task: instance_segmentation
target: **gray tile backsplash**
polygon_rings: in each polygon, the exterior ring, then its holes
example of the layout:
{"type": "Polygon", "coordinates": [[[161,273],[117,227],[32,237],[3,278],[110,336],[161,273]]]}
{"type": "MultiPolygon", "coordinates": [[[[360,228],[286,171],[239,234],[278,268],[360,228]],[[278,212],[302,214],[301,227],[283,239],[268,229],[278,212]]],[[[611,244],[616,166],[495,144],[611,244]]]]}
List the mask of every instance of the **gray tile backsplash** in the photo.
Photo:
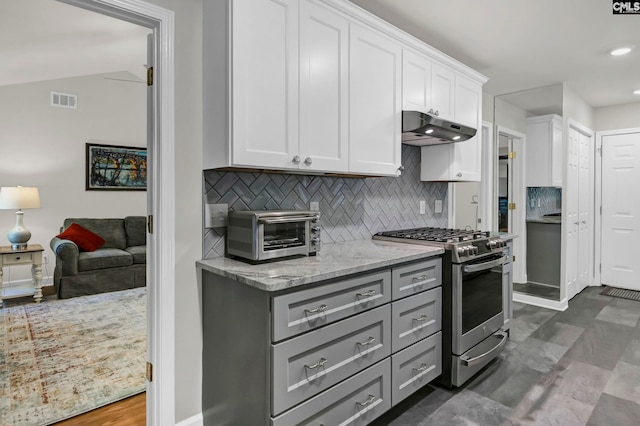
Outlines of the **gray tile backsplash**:
{"type": "MultiPolygon", "coordinates": [[[[368,239],[377,231],[426,226],[447,227],[447,182],[420,182],[420,147],[402,145],[402,163],[405,169],[401,177],[395,178],[355,178],[266,173],[234,172],[211,170],[204,171],[204,202],[212,204],[225,203],[233,210],[289,209],[298,210],[308,210],[310,200],[319,202],[321,217],[321,238],[324,243],[368,239]],[[443,213],[434,214],[434,203],[436,199],[443,200],[443,213]],[[426,200],[426,214],[419,215],[419,200],[426,200]]],[[[203,249],[204,259],[224,256],[225,228],[203,229],[203,249]]]]}
{"type": "Polygon", "coordinates": [[[562,208],[562,189],[554,187],[527,187],[527,204],[526,219],[533,220],[539,219],[546,214],[555,213],[560,213],[562,208]]]}

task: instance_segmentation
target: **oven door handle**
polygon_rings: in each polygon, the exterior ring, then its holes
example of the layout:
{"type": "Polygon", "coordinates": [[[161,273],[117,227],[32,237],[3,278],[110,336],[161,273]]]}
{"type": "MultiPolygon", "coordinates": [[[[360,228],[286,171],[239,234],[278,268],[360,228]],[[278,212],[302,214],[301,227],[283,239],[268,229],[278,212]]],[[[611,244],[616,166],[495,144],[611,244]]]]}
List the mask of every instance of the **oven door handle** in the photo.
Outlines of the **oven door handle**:
{"type": "Polygon", "coordinates": [[[503,265],[507,257],[503,256],[498,259],[491,261],[478,264],[466,265],[462,267],[463,272],[468,273],[477,272],[490,269],[497,266],[503,265]]]}
{"type": "Polygon", "coordinates": [[[482,354],[472,358],[469,358],[465,355],[460,356],[460,360],[464,366],[472,366],[483,362],[484,358],[491,356],[502,349],[502,347],[506,344],[507,340],[507,336],[505,332],[501,331],[494,333],[494,336],[501,338],[500,339],[499,343],[495,346],[489,350],[482,354]]]}
{"type": "Polygon", "coordinates": [[[259,218],[257,222],[264,224],[274,224],[285,223],[298,222],[311,221],[314,217],[306,216],[291,216],[289,217],[267,218],[259,218]]]}

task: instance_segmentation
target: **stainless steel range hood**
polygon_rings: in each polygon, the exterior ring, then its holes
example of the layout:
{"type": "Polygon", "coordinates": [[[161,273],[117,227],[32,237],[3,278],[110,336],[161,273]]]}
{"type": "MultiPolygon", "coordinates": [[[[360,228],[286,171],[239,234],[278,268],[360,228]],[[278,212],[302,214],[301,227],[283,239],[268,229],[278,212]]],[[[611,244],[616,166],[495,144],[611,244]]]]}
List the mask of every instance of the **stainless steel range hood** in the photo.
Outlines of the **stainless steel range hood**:
{"type": "Polygon", "coordinates": [[[459,142],[464,141],[474,137],[476,133],[476,129],[440,118],[434,115],[429,114],[416,111],[402,111],[402,143],[411,145],[420,146],[459,142]]]}

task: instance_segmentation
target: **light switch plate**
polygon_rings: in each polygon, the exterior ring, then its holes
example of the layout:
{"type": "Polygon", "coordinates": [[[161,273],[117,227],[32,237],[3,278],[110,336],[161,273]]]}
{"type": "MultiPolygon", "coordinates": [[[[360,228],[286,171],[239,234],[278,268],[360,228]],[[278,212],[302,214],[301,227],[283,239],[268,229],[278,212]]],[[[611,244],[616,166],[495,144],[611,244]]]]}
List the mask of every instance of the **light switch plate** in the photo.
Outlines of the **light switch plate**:
{"type": "Polygon", "coordinates": [[[426,204],[425,200],[420,200],[419,205],[419,214],[424,215],[426,212],[426,204]]]}
{"type": "Polygon", "coordinates": [[[228,204],[205,204],[205,228],[216,228],[223,227],[227,226],[228,214],[228,204]]]}
{"type": "Polygon", "coordinates": [[[435,200],[435,213],[442,213],[443,209],[442,200],[435,200]]]}
{"type": "Polygon", "coordinates": [[[309,205],[311,206],[309,207],[311,211],[319,211],[319,202],[315,201],[311,201],[309,205]]]}

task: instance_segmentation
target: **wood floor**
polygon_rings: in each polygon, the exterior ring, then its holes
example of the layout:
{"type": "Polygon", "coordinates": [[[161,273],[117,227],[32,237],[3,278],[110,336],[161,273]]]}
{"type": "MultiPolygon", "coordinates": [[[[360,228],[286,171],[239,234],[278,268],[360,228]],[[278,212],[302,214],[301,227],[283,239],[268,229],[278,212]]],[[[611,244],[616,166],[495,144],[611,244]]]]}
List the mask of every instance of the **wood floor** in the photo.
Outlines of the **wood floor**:
{"type": "Polygon", "coordinates": [[[146,393],[142,393],[123,400],[89,412],[55,424],[58,426],[75,426],[79,425],[86,426],[144,426],[146,423],[146,393]]]}

